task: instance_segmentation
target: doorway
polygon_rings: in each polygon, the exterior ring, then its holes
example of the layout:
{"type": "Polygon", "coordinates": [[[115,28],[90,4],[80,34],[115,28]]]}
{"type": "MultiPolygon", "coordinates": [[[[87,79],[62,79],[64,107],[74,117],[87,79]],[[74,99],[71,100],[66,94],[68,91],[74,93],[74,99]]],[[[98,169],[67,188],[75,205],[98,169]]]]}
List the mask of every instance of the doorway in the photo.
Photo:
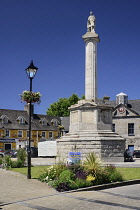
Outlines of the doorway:
{"type": "Polygon", "coordinates": [[[134,149],[134,145],[128,145],[128,150],[130,150],[133,155],[134,149]]]}
{"type": "Polygon", "coordinates": [[[4,145],[4,149],[7,150],[11,150],[12,148],[12,144],[8,143],[5,143],[4,145]]]}

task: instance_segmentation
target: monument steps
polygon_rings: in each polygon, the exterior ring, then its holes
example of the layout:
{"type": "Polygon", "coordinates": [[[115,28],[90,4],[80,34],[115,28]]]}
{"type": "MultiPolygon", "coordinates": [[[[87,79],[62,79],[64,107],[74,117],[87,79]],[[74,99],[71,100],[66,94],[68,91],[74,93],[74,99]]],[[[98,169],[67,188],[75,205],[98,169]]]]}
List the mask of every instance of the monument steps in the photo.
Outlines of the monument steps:
{"type": "Polygon", "coordinates": [[[94,136],[92,135],[97,136],[111,136],[113,137],[116,136],[114,137],[119,136],[120,137],[117,133],[110,131],[103,130],[99,131],[89,131],[85,130],[87,131],[82,130],[84,131],[79,131],[75,133],[70,132],[63,136],[62,135],[62,139],[64,137],[71,137],[69,136],[74,137],[85,136],[89,135],[87,136],[94,136]]]}
{"type": "Polygon", "coordinates": [[[98,131],[100,132],[94,131],[96,132],[92,131],[87,132],[89,131],[84,132],[86,131],[81,132],[81,131],[78,133],[74,133],[76,134],[70,133],[65,134],[67,135],[60,137],[62,138],[57,140],[60,141],[74,141],[72,140],[81,141],[86,140],[86,141],[90,140],[88,141],[104,140],[123,140],[123,138],[117,134],[111,131],[110,132],[104,131],[98,131]]]}

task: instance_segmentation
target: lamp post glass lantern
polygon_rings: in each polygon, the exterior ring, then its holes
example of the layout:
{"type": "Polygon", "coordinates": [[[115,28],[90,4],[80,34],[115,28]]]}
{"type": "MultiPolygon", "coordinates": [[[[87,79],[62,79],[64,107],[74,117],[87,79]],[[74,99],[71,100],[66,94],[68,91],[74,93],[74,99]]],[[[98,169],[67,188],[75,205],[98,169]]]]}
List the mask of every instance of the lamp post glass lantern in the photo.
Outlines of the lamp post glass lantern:
{"type": "Polygon", "coordinates": [[[32,77],[32,80],[35,76],[38,69],[38,68],[34,66],[33,61],[31,61],[30,66],[29,64],[28,68],[25,69],[28,77],[30,80],[32,77]]]}
{"type": "MultiPolygon", "coordinates": [[[[31,102],[29,102],[29,138],[27,150],[28,154],[28,173],[27,178],[30,179],[31,179],[31,102]]],[[[28,68],[25,69],[28,77],[30,80],[30,92],[32,92],[32,80],[35,76],[38,69],[38,68],[34,66],[33,61],[31,61],[30,66],[29,64],[28,68]]]]}

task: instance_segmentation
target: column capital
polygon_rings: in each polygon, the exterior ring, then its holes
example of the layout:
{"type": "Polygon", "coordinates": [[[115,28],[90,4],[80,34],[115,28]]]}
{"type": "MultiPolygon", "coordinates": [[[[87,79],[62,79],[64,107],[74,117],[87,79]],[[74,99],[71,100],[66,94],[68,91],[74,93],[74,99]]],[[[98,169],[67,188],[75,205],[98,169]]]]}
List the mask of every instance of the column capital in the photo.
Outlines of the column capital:
{"type": "Polygon", "coordinates": [[[82,37],[85,42],[89,41],[100,42],[100,39],[98,34],[94,32],[87,32],[86,34],[82,36],[82,37]]]}

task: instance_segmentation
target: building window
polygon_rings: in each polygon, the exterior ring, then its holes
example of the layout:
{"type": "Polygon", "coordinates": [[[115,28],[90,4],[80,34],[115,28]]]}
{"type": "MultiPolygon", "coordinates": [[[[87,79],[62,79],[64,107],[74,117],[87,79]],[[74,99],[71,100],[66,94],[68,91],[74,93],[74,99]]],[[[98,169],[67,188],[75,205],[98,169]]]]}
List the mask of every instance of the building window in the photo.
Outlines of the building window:
{"type": "Polygon", "coordinates": [[[10,137],[10,131],[7,129],[6,128],[5,135],[6,137],[10,137]]]}
{"type": "Polygon", "coordinates": [[[47,125],[47,121],[43,120],[45,121],[42,121],[42,125],[47,125]]]}
{"type": "Polygon", "coordinates": [[[52,118],[51,123],[53,126],[58,126],[59,123],[57,119],[53,119],[52,118]]]}
{"type": "Polygon", "coordinates": [[[18,137],[22,137],[22,130],[18,130],[18,137]]]}
{"type": "Polygon", "coordinates": [[[53,133],[51,132],[49,132],[49,138],[52,138],[53,137],[53,133]]]}
{"type": "Polygon", "coordinates": [[[46,136],[46,132],[42,132],[42,137],[45,138],[46,136]]]}
{"type": "Polygon", "coordinates": [[[17,118],[18,123],[21,124],[25,124],[26,122],[24,117],[20,116],[17,118]]]}
{"type": "Polygon", "coordinates": [[[7,116],[6,115],[2,115],[0,119],[1,119],[2,123],[6,124],[9,123],[9,120],[7,116]]]}
{"type": "MultiPolygon", "coordinates": [[[[29,138],[29,131],[27,129],[26,133],[26,137],[29,138]]],[[[31,138],[32,136],[32,130],[31,132],[31,138]]]]}
{"type": "Polygon", "coordinates": [[[115,124],[112,124],[112,131],[115,132],[115,124]]]}
{"type": "Polygon", "coordinates": [[[19,121],[20,124],[25,124],[25,121],[22,117],[19,121]]]}
{"type": "Polygon", "coordinates": [[[45,118],[41,118],[40,123],[43,125],[49,125],[49,124],[46,118],[44,117],[45,118]]]}
{"type": "Polygon", "coordinates": [[[128,123],[128,135],[134,135],[134,123],[128,123]]]}

